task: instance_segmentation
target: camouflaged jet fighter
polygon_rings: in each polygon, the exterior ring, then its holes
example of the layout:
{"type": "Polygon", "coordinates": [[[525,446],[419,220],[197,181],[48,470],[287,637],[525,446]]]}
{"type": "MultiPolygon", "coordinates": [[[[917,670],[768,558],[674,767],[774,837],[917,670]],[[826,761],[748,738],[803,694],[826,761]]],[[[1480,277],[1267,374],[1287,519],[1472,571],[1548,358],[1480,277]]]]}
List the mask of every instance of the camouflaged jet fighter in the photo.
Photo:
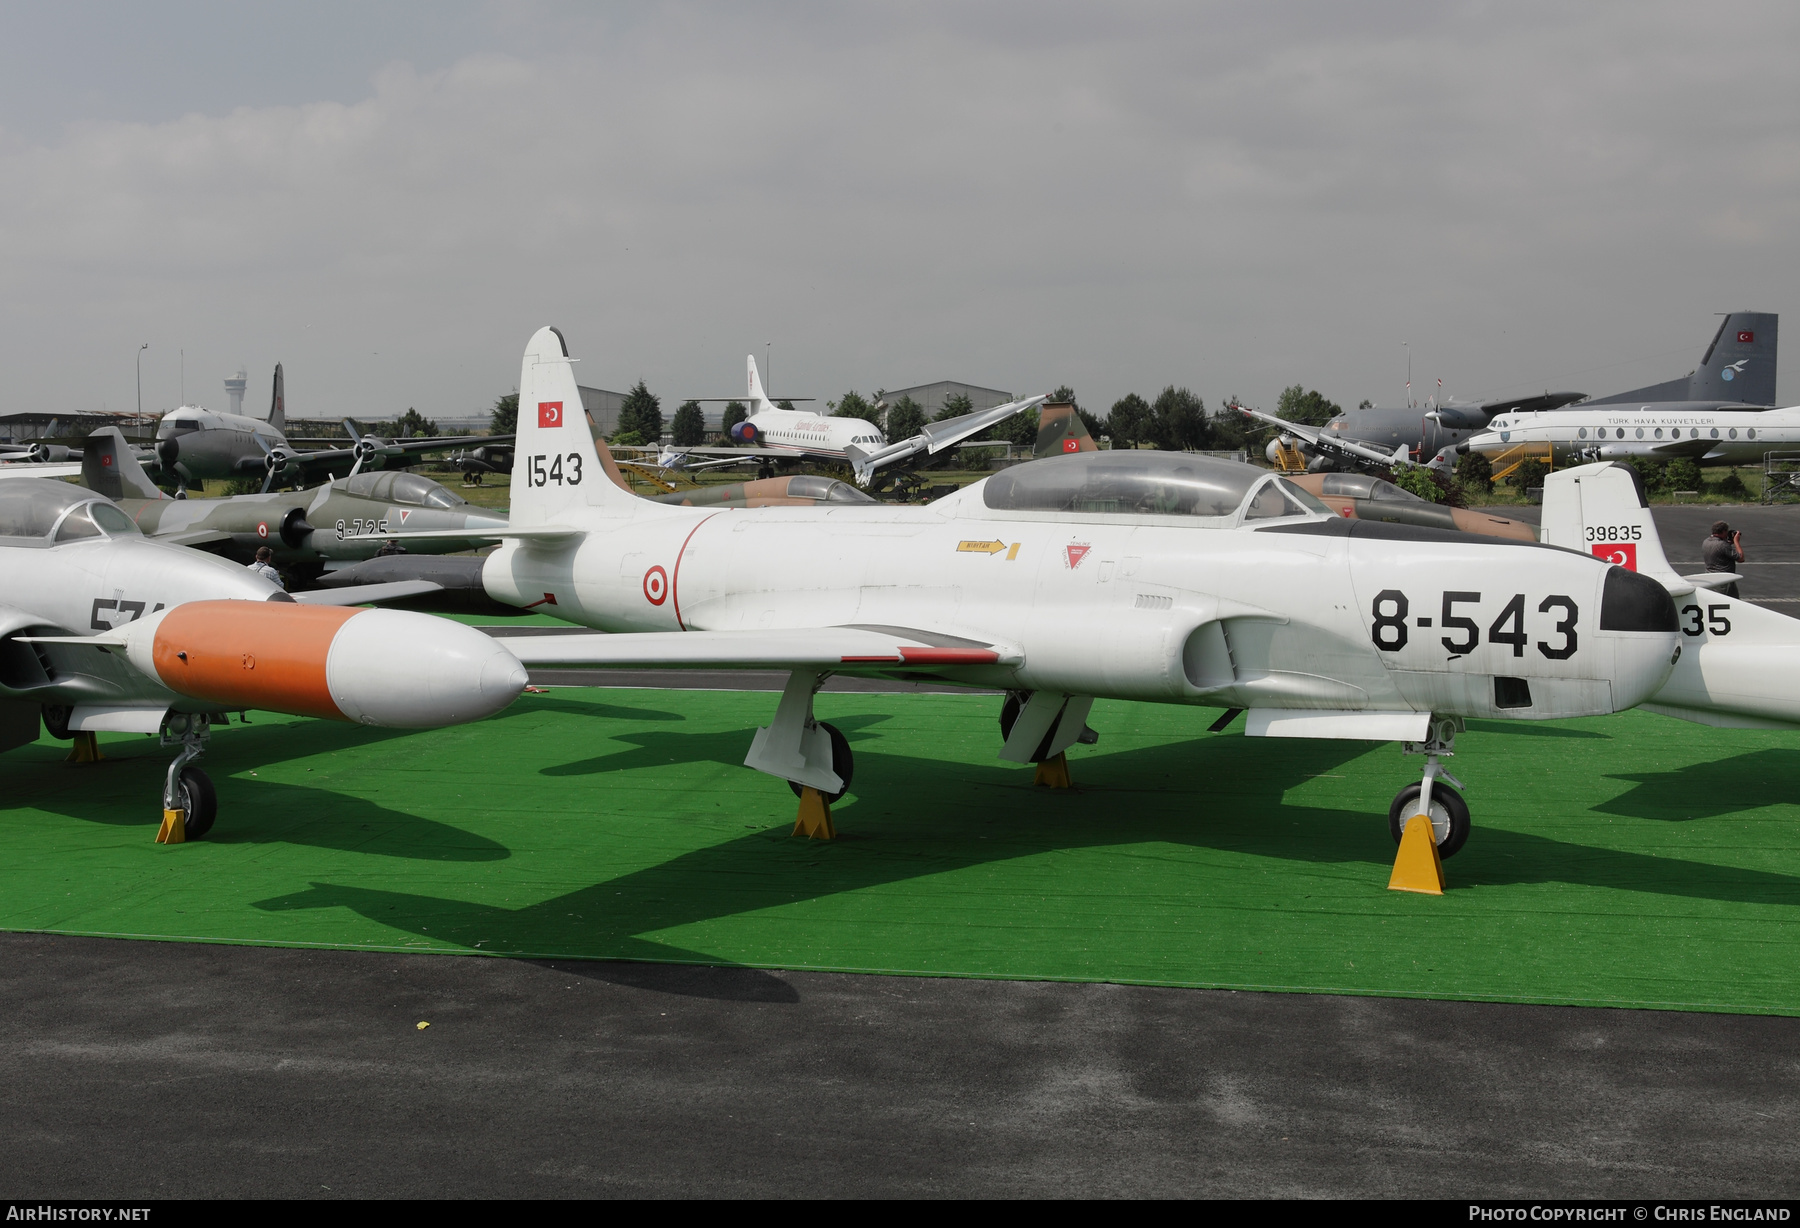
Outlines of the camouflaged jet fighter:
{"type": "MultiPolygon", "coordinates": [[[[417,474],[393,471],[362,473],[302,492],[250,494],[210,499],[171,498],[152,483],[117,428],[106,427],[91,433],[81,461],[82,485],[116,502],[147,537],[197,548],[247,564],[261,545],[271,547],[277,568],[313,579],[331,565],[370,559],[384,546],[379,535],[403,528],[492,530],[506,525],[506,515],[473,506],[441,485],[417,474]]],[[[415,546],[423,554],[451,553],[485,544],[480,534],[465,539],[435,538],[415,546]]]]}

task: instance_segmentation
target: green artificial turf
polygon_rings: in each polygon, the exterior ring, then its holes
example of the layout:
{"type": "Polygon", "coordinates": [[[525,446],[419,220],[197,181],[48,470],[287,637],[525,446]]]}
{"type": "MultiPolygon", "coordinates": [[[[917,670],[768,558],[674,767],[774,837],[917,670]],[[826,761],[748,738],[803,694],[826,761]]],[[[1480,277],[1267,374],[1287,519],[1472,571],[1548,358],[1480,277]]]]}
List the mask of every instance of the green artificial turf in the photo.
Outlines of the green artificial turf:
{"type": "Polygon", "coordinates": [[[270,716],[216,733],[208,759],[222,805],[213,836],[181,847],[153,844],[166,754],[141,735],[103,737],[108,763],[76,768],[51,741],[7,753],[0,928],[267,944],[638,960],[1800,1013],[1800,846],[1795,733],[1714,730],[1644,714],[1552,724],[1476,722],[1449,766],[1466,781],[1476,826],[1441,898],[1389,892],[1388,802],[1421,765],[1391,745],[1251,739],[1203,732],[1216,712],[1101,701],[1093,712],[1101,743],[1072,752],[1074,791],[1034,788],[1030,770],[998,762],[995,696],[821,694],[817,711],[847,731],[857,756],[856,792],[833,809],[841,839],[826,844],[789,836],[796,802],[784,784],[740,766],[754,726],[773,715],[775,694],[641,690],[562,690],[522,697],[505,715],[474,726],[408,736],[270,716]]]}

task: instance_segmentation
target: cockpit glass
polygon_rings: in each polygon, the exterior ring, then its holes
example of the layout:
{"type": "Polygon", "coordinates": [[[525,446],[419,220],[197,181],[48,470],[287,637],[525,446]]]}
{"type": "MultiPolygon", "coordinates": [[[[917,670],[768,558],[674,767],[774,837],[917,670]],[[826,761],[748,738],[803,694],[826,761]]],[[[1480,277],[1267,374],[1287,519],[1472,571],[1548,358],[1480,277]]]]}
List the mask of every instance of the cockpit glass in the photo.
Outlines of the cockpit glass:
{"type": "MultiPolygon", "coordinates": [[[[47,539],[66,509],[94,501],[94,493],[68,483],[48,479],[15,478],[0,481],[0,537],[35,539],[47,539]]],[[[88,536],[98,533],[90,519],[88,536]]]]}
{"type": "Polygon", "coordinates": [[[1220,517],[1233,515],[1253,486],[1267,476],[1267,472],[1247,465],[1186,454],[1132,450],[1073,454],[1034,461],[988,478],[983,489],[984,504],[991,509],[1053,511],[1098,514],[1156,514],[1220,517]]]}
{"type": "Polygon", "coordinates": [[[55,541],[65,542],[87,538],[100,537],[101,533],[89,514],[89,507],[78,507],[69,511],[63,518],[55,533],[55,541]]]}
{"type": "Polygon", "coordinates": [[[96,524],[110,536],[133,535],[141,535],[139,528],[121,509],[109,503],[96,502],[89,505],[89,511],[96,524]]]}
{"type": "Polygon", "coordinates": [[[836,503],[868,503],[877,501],[870,496],[844,482],[816,475],[801,474],[790,478],[786,490],[787,496],[836,503]]]}
{"type": "Polygon", "coordinates": [[[159,424],[156,434],[159,439],[166,439],[177,435],[199,430],[201,425],[197,422],[191,420],[171,419],[165,417],[159,424]]]}
{"type": "Polygon", "coordinates": [[[1259,520],[1309,514],[1311,510],[1299,501],[1295,496],[1304,494],[1299,489],[1277,479],[1268,482],[1257,491],[1251,500],[1245,514],[1245,520],[1259,520]]]}
{"type": "Polygon", "coordinates": [[[452,509],[463,505],[467,502],[439,484],[423,476],[402,471],[384,471],[358,474],[343,481],[339,487],[348,493],[405,504],[452,509]]]}

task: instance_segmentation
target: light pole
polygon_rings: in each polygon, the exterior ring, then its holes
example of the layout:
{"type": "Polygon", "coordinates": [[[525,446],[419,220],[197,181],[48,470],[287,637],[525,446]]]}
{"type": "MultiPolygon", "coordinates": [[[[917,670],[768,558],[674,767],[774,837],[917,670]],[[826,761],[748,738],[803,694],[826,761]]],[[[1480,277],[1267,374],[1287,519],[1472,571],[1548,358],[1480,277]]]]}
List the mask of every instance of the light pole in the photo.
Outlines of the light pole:
{"type": "Polygon", "coordinates": [[[149,347],[147,342],[141,345],[136,357],[137,375],[137,425],[141,435],[142,425],[141,380],[141,353],[149,347]]]}

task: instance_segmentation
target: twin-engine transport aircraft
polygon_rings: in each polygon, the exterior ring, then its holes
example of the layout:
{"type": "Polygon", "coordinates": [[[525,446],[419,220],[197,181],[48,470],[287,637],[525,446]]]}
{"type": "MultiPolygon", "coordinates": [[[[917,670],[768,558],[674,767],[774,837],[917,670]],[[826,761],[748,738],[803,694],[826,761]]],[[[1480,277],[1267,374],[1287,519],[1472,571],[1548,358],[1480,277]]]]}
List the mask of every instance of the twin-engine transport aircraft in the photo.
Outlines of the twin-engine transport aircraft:
{"type": "Polygon", "coordinates": [[[1635,456],[1659,459],[1691,458],[1703,466],[1761,463],[1766,452],[1800,448],[1800,407],[1766,410],[1736,410],[1712,408],[1671,410],[1655,406],[1612,405],[1589,408],[1584,406],[1558,412],[1502,416],[1489,430],[1471,437],[1457,449],[1498,457],[1526,445],[1548,445],[1557,463],[1612,460],[1635,456]]]}
{"type": "Polygon", "coordinates": [[[578,395],[561,333],[545,327],[530,340],[521,370],[520,464],[512,477],[512,524],[483,568],[487,593],[514,606],[554,604],[558,616],[616,634],[503,640],[525,662],[546,665],[776,669],[790,675],[771,724],[755,736],[745,763],[831,800],[849,788],[854,765],[844,736],[814,720],[811,697],[828,674],[937,679],[1008,690],[1001,758],[1015,762],[1052,761],[1081,737],[1096,697],[1247,709],[1250,735],[1407,741],[1428,756],[1424,778],[1395,797],[1390,822],[1429,812],[1444,854],[1467,837],[1467,808],[1438,763],[1465,717],[1535,719],[1609,713],[1637,705],[1664,684],[1681,640],[1672,599],[1661,584],[1583,553],[1419,527],[1344,519],[1277,474],[1205,457],[1138,451],[1077,452],[1015,467],[923,507],[879,504],[719,511],[645,502],[605,480],[591,435],[562,414],[578,395]]]}
{"type": "Polygon", "coordinates": [[[1714,425],[1696,416],[1728,411],[1763,410],[1775,404],[1779,315],[1760,312],[1736,312],[1725,315],[1695,369],[1681,378],[1593,400],[1569,391],[1470,405],[1356,409],[1341,412],[1321,428],[1302,427],[1261,413],[1254,415],[1282,427],[1315,468],[1353,468],[1392,463],[1364,455],[1364,448],[1391,455],[1402,449],[1413,459],[1426,462],[1466,443],[1474,447],[1474,437],[1502,417],[1516,421],[1549,414],[1571,405],[1582,413],[1605,405],[1621,415],[1624,424],[1661,415],[1666,426],[1675,419],[1691,419],[1686,426],[1714,425]]]}
{"type": "Polygon", "coordinates": [[[506,707],[522,690],[527,676],[517,660],[484,634],[456,623],[406,611],[341,609],[380,596],[372,587],[291,597],[256,573],[216,557],[144,538],[124,512],[91,491],[55,480],[19,479],[0,483],[0,567],[8,580],[0,612],[0,751],[36,740],[40,714],[51,735],[62,738],[99,731],[161,733],[163,746],[182,748],[166,774],[164,809],[181,813],[186,837],[204,836],[216,814],[216,796],[206,775],[192,765],[227,712],[259,709],[397,728],[429,728],[479,719],[506,707]]]}
{"type": "Polygon", "coordinates": [[[396,440],[364,435],[347,421],[353,445],[304,451],[295,448],[285,434],[285,399],[282,367],[276,365],[270,413],[266,420],[205,410],[197,406],[183,406],[164,415],[158,425],[154,453],[164,475],[192,481],[263,475],[265,492],[274,484],[317,481],[331,475],[407,465],[419,454],[464,446],[497,444],[511,437],[477,436],[420,438],[396,440]]]}
{"type": "Polygon", "coordinates": [[[670,450],[661,463],[672,468],[675,461],[688,468],[710,468],[751,460],[804,459],[850,463],[859,485],[868,486],[878,470],[921,456],[934,456],[1047,399],[1040,395],[926,425],[920,433],[889,445],[879,427],[863,419],[828,416],[777,407],[764,393],[753,356],[747,356],[746,367],[751,416],[731,427],[729,436],[739,447],[694,447],[670,450]]]}

